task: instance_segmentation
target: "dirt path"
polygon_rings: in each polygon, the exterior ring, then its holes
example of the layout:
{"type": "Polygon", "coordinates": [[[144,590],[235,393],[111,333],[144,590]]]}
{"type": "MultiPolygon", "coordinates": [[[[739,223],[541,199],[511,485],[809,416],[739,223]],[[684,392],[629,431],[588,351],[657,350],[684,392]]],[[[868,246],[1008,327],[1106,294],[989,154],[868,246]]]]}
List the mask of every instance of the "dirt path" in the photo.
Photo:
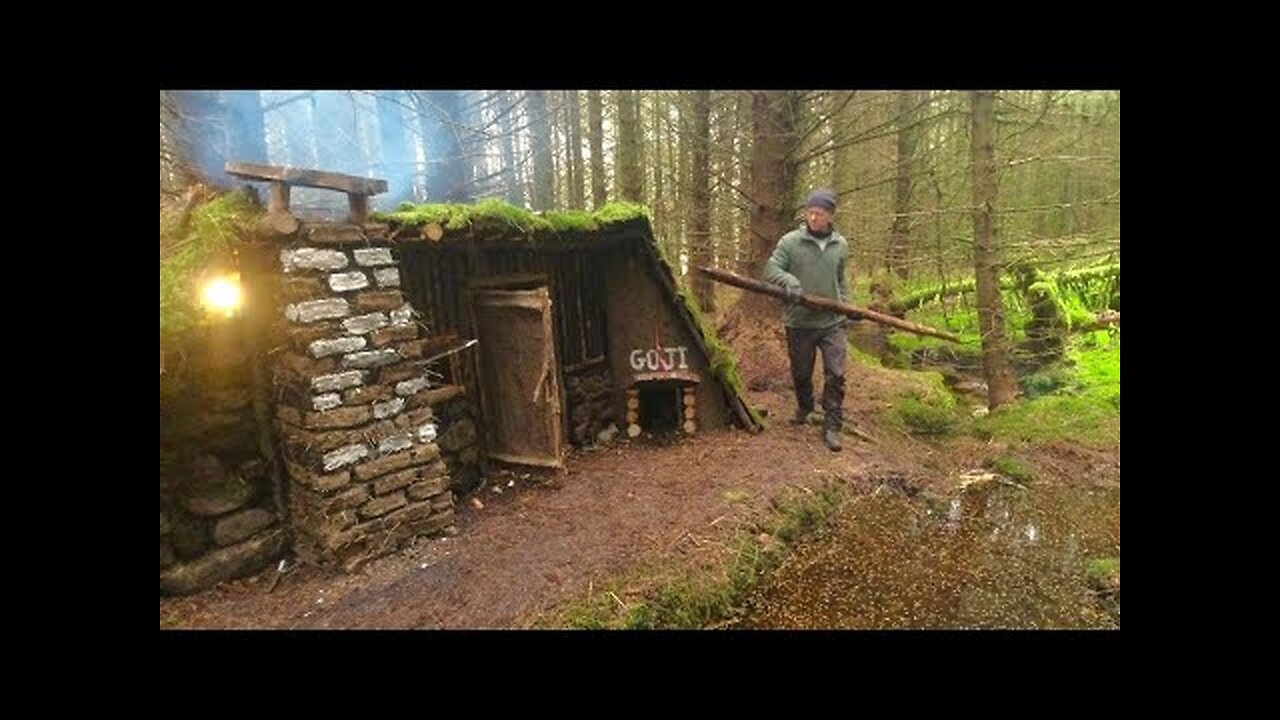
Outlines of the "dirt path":
{"type": "MultiPolygon", "coordinates": [[[[821,445],[817,427],[797,428],[775,421],[776,428],[755,436],[735,430],[666,442],[644,439],[569,456],[565,475],[496,478],[475,496],[484,506],[478,510],[468,498],[459,501],[457,536],[420,540],[401,553],[375,561],[353,576],[330,575],[305,567],[287,574],[272,592],[266,592],[275,568],[258,576],[231,582],[195,596],[160,599],[160,614],[164,627],[202,628],[527,628],[553,607],[638,567],[684,562],[709,563],[727,547],[727,540],[767,510],[770,500],[790,486],[815,487],[833,478],[859,482],[884,468],[872,446],[850,438],[844,453],[832,454],[821,445]],[[495,482],[504,486],[501,495],[491,492],[495,482]]],[[[780,393],[763,393],[754,398],[775,417],[786,417],[788,399],[780,393]]]]}

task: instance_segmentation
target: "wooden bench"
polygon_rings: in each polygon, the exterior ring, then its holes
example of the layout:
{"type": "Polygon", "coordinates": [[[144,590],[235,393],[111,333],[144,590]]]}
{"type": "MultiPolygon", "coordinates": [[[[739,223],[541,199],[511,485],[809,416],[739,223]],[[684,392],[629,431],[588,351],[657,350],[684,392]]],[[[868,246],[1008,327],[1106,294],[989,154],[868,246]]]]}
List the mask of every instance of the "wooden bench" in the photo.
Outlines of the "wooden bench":
{"type": "Polygon", "coordinates": [[[350,223],[365,224],[368,214],[368,197],[386,192],[388,188],[387,180],[366,178],[338,173],[233,161],[226,163],[224,169],[227,174],[244,179],[270,183],[269,215],[274,215],[284,221],[281,214],[289,215],[290,187],[295,186],[334,190],[347,193],[350,211],[350,223]]]}

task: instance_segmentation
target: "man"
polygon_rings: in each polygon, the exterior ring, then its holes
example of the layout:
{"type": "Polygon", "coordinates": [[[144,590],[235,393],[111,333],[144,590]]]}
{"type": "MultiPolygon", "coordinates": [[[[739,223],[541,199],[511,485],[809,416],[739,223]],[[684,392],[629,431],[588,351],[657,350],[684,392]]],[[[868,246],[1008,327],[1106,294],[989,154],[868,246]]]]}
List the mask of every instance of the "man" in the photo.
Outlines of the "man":
{"type": "Polygon", "coordinates": [[[801,294],[828,298],[847,303],[848,293],[845,277],[848,248],[847,240],[834,230],[832,223],[836,204],[835,193],[829,190],[817,190],[810,195],[806,204],[805,225],[781,237],[765,268],[765,280],[783,286],[787,293],[787,304],[783,313],[783,322],[786,329],[791,370],[798,407],[793,423],[804,424],[814,407],[812,375],[816,352],[821,351],[824,370],[823,405],[825,416],[823,437],[826,447],[834,452],[841,450],[842,410],[846,353],[845,315],[817,310],[797,304],[801,294]]]}

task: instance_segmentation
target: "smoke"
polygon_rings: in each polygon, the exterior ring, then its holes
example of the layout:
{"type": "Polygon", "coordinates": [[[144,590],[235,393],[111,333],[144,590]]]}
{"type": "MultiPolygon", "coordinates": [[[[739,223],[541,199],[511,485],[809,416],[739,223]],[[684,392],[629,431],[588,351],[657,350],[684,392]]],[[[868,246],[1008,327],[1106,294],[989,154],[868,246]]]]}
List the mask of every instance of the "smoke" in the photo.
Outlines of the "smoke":
{"type": "MultiPolygon", "coordinates": [[[[179,178],[199,180],[215,187],[230,188],[244,183],[225,174],[224,165],[232,160],[321,170],[387,180],[388,192],[370,199],[372,209],[392,210],[403,201],[466,202],[474,193],[475,162],[463,152],[474,133],[461,119],[466,102],[461,91],[422,91],[271,90],[267,91],[162,91],[162,186],[179,178]],[[166,153],[171,165],[166,171],[166,153]]],[[[296,187],[291,198],[291,207],[303,214],[335,215],[346,211],[346,198],[340,193],[296,187]]]]}

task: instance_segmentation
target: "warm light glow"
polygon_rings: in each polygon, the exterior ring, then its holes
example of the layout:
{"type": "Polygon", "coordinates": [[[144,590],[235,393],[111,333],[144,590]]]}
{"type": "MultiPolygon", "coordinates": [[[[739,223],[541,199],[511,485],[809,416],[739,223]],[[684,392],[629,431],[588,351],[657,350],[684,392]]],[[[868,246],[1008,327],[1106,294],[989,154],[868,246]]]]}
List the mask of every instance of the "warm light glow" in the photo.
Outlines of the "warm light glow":
{"type": "Polygon", "coordinates": [[[208,282],[204,288],[203,297],[204,304],[212,310],[223,313],[230,318],[240,306],[242,299],[238,273],[215,278],[208,282]]]}

